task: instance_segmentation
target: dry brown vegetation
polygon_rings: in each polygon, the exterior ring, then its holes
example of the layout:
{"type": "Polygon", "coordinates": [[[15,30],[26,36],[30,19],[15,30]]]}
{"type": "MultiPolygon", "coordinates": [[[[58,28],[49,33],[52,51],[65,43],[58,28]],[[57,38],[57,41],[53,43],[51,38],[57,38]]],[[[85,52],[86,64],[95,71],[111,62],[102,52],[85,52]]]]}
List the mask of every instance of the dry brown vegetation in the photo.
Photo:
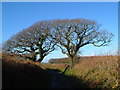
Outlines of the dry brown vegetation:
{"type": "MultiPolygon", "coordinates": [[[[118,56],[114,56],[110,55],[112,56],[100,56],[84,57],[80,58],[79,63],[75,65],[76,66],[72,69],[68,69],[65,73],[66,76],[73,76],[77,78],[78,81],[78,79],[83,80],[83,82],[87,84],[90,88],[119,88],[118,79],[119,79],[118,70],[119,72],[118,61],[118,56]]],[[[78,88],[80,87],[79,82],[74,79],[70,78],[68,78],[74,87],[78,87],[78,88]]],[[[58,64],[54,65],[53,63],[54,69],[64,70],[61,67],[62,64],[58,64]]]]}
{"type": "Polygon", "coordinates": [[[2,81],[3,89],[6,88],[47,88],[49,86],[50,80],[50,75],[45,68],[44,69],[40,63],[36,63],[31,61],[20,60],[18,59],[20,58],[15,55],[13,55],[11,56],[5,53],[3,53],[2,56],[2,81]]]}
{"type": "Polygon", "coordinates": [[[91,87],[97,88],[95,87],[100,88],[113,88],[118,87],[118,77],[119,79],[118,74],[118,57],[116,56],[94,56],[96,57],[92,57],[83,61],[80,61],[82,62],[78,64],[74,67],[74,71],[77,71],[73,74],[77,76],[76,77],[83,79],[84,79],[84,82],[89,83],[87,84],[91,87]]]}
{"type": "MultiPolygon", "coordinates": [[[[9,55],[5,53],[3,53],[2,56],[3,72],[2,70],[3,84],[3,89],[6,88],[44,88],[49,87],[50,82],[51,80],[51,76],[47,69],[56,69],[61,71],[62,72],[64,71],[66,66],[67,66],[67,63],[53,64],[41,64],[37,62],[30,61],[26,61],[22,59],[20,61],[20,58],[18,56],[14,55],[9,55]]],[[[115,88],[120,89],[120,86],[118,81],[119,79],[119,75],[118,73],[120,69],[119,70],[118,60],[118,56],[114,56],[110,55],[112,56],[98,56],[86,57],[82,57],[79,59],[79,63],[76,64],[75,67],[71,69],[66,69],[68,70],[64,73],[68,79],[68,80],[75,88],[79,88],[81,87],[80,83],[81,79],[89,88],[115,88]]],[[[84,87],[83,85],[82,87],[84,87]]]]}
{"type": "MultiPolygon", "coordinates": [[[[49,63],[67,63],[65,64],[69,63],[70,63],[70,62],[69,58],[59,58],[55,59],[51,59],[50,58],[49,63]]],[[[81,57],[77,57],[76,62],[77,64],[79,62],[79,58],[81,57]]]]}

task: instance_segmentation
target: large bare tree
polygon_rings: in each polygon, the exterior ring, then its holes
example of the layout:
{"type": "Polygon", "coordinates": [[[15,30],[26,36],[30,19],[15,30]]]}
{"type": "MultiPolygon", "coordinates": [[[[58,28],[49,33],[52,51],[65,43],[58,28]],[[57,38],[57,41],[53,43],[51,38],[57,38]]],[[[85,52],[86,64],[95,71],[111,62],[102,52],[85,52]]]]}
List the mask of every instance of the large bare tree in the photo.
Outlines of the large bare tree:
{"type": "Polygon", "coordinates": [[[63,54],[65,54],[70,58],[71,66],[72,67],[73,67],[77,56],[80,50],[80,48],[89,44],[91,44],[97,47],[106,46],[107,46],[109,42],[111,42],[113,35],[113,34],[108,32],[104,30],[100,30],[100,26],[102,26],[96,23],[98,22],[94,21],[85,19],[74,19],[70,20],[54,20],[53,27],[54,25],[54,28],[52,32],[53,33],[51,37],[55,40],[56,40],[58,48],[59,46],[63,54]]]}
{"type": "Polygon", "coordinates": [[[70,59],[71,65],[71,67],[73,67],[77,56],[80,50],[80,48],[89,44],[91,44],[97,47],[106,46],[111,42],[113,35],[113,34],[108,32],[104,30],[100,30],[100,25],[95,21],[93,21],[85,19],[73,19],[69,20],[53,20],[43,21],[39,22],[24,30],[15,35],[8,40],[3,46],[3,50],[9,52],[7,53],[12,53],[19,54],[19,55],[27,57],[33,60],[34,61],[36,61],[36,56],[39,55],[39,57],[40,57],[38,61],[42,61],[44,57],[54,50],[55,45],[56,45],[61,48],[62,53],[67,55],[70,59]]]}
{"type": "Polygon", "coordinates": [[[40,21],[42,22],[38,22],[33,25],[30,27],[24,30],[23,30],[17,34],[12,36],[12,37],[3,44],[3,51],[8,53],[12,53],[20,55],[20,56],[28,58],[34,61],[36,61],[36,59],[36,58],[39,54],[39,59],[37,61],[40,61],[41,62],[45,56],[46,56],[51,52],[54,50],[55,50],[55,46],[54,39],[53,41],[50,37],[50,32],[51,24],[50,26],[51,21],[40,21]]]}

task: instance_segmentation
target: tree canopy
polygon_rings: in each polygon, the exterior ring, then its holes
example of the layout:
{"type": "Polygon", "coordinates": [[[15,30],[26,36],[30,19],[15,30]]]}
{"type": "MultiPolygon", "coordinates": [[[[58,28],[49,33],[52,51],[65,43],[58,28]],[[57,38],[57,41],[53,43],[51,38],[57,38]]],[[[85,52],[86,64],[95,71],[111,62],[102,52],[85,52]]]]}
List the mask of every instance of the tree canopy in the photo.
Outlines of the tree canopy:
{"type": "Polygon", "coordinates": [[[36,23],[28,28],[23,30],[17,34],[13,36],[8,40],[6,42],[3,46],[4,50],[5,51],[9,53],[13,53],[21,55],[29,58],[34,61],[36,61],[36,56],[39,55],[39,57],[38,61],[42,61],[44,57],[54,50],[55,50],[55,46],[61,47],[60,48],[63,54],[65,54],[69,57],[71,62],[71,66],[74,66],[74,61],[76,60],[76,56],[79,54],[80,48],[89,44],[91,44],[97,47],[106,46],[112,41],[113,34],[108,32],[104,30],[100,30],[100,24],[96,24],[98,23],[95,21],[85,19],[81,19],[81,18],[79,19],[75,19],[55,20],[51,20],[41,21],[36,23]]]}
{"type": "Polygon", "coordinates": [[[85,19],[72,19],[70,20],[58,20],[54,21],[54,25],[55,29],[53,32],[52,37],[57,42],[57,46],[61,48],[62,53],[67,55],[71,60],[72,67],[73,65],[74,67],[74,62],[76,57],[79,52],[80,48],[86,45],[91,44],[98,47],[105,46],[107,46],[112,39],[113,35],[113,34],[108,32],[104,30],[100,30],[100,26],[102,26],[96,23],[98,22],[94,21],[85,19]]]}
{"type": "Polygon", "coordinates": [[[17,54],[23,57],[28,58],[34,61],[36,61],[37,55],[39,55],[39,57],[38,61],[40,61],[41,62],[45,56],[46,56],[56,48],[54,47],[55,45],[54,41],[51,39],[49,33],[50,35],[50,21],[40,21],[42,22],[38,22],[28,28],[23,30],[17,34],[13,36],[8,40],[6,42],[3,46],[3,50],[8,53],[12,53],[17,54]]]}

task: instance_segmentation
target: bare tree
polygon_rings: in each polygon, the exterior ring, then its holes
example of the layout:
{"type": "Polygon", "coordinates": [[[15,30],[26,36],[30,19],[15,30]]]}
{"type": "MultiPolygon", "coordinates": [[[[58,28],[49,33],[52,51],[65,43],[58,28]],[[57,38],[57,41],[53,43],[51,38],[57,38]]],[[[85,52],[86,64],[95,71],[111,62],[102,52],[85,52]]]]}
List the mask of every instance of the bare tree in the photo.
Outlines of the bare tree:
{"type": "Polygon", "coordinates": [[[17,34],[13,36],[3,44],[3,51],[7,52],[8,53],[12,53],[17,54],[23,57],[23,56],[30,59],[34,61],[36,61],[36,58],[38,54],[39,56],[38,62],[39,61],[41,62],[45,56],[46,56],[51,52],[54,50],[55,50],[55,46],[54,39],[53,41],[50,37],[50,29],[51,27],[50,22],[52,21],[40,21],[42,22],[38,22],[33,25],[30,27],[24,30],[23,30],[17,34]]]}
{"type": "Polygon", "coordinates": [[[44,57],[54,50],[56,45],[61,48],[62,53],[67,55],[70,59],[71,65],[71,67],[73,67],[78,54],[79,54],[80,50],[80,48],[89,44],[91,44],[97,47],[106,46],[111,42],[113,35],[113,34],[108,32],[104,30],[100,31],[100,25],[93,21],[85,19],[72,19],[70,20],[56,20],[42,21],[37,23],[26,29],[11,37],[3,46],[3,50],[7,52],[8,53],[14,53],[19,55],[24,56],[33,60],[34,61],[36,61],[36,56],[39,55],[39,57],[40,57],[38,61],[42,61],[44,57]]]}
{"type": "Polygon", "coordinates": [[[113,34],[103,30],[104,31],[101,31],[99,30],[101,25],[98,24],[94,21],[89,20],[85,19],[74,19],[70,20],[54,20],[53,27],[54,25],[54,29],[53,29],[51,37],[55,40],[56,40],[58,48],[59,46],[63,54],[65,54],[70,58],[71,62],[71,67],[73,67],[76,59],[76,57],[80,50],[80,48],[89,44],[91,44],[97,47],[106,46],[107,46],[109,42],[111,42],[113,35],[113,34]]]}

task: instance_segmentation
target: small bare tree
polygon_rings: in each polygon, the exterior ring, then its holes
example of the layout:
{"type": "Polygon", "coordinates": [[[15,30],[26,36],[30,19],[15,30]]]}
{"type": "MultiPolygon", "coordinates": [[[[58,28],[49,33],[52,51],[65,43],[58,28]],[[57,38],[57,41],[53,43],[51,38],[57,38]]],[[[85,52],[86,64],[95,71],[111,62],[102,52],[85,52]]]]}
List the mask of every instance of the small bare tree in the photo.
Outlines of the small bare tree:
{"type": "Polygon", "coordinates": [[[63,54],[65,54],[70,58],[71,62],[71,67],[73,67],[76,59],[76,57],[79,52],[80,48],[89,44],[92,44],[97,47],[106,46],[107,46],[109,42],[111,42],[113,35],[113,34],[106,31],[100,31],[99,28],[100,30],[100,25],[98,24],[94,21],[89,20],[85,19],[74,19],[70,20],[54,20],[53,27],[54,25],[54,28],[52,32],[53,34],[50,36],[55,40],[56,40],[58,48],[59,46],[63,54]]]}
{"type": "Polygon", "coordinates": [[[24,30],[13,36],[3,44],[3,51],[8,53],[12,53],[20,55],[20,56],[28,58],[34,61],[36,61],[37,54],[38,56],[39,54],[39,58],[38,61],[41,62],[45,56],[46,56],[51,52],[54,50],[55,50],[55,46],[54,39],[53,41],[51,37],[50,39],[50,29],[51,27],[50,22],[52,21],[43,21],[36,23],[30,27],[24,30]]]}

